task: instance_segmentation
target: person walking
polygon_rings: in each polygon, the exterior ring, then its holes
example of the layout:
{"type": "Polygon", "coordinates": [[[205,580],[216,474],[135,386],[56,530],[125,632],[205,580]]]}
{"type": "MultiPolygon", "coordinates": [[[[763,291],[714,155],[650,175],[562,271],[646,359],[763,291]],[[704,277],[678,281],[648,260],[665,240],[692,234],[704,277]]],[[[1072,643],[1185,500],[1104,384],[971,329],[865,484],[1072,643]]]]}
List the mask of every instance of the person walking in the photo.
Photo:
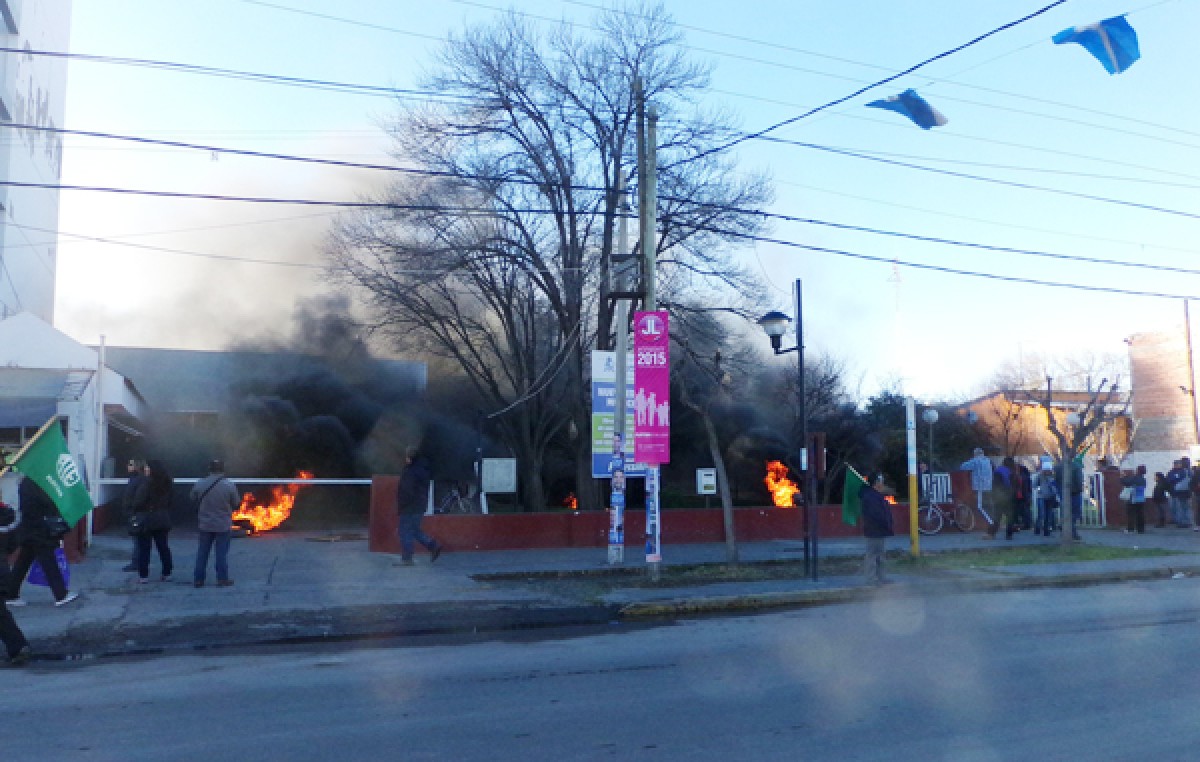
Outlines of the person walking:
{"type": "Polygon", "coordinates": [[[189,496],[197,506],[198,543],[193,578],[193,585],[198,588],[205,586],[209,554],[215,548],[214,565],[218,587],[228,587],[234,584],[229,574],[227,558],[231,535],[232,514],[239,507],[241,499],[236,486],[224,475],[224,463],[215,458],[209,465],[209,475],[195,484],[189,496]]]}
{"type": "Polygon", "coordinates": [[[985,456],[983,448],[974,448],[973,457],[960,465],[960,469],[970,473],[971,487],[976,496],[976,506],[978,510],[989,524],[988,537],[994,537],[996,531],[994,519],[985,508],[985,495],[989,496],[987,508],[992,508],[990,497],[993,485],[993,467],[991,461],[985,456]]]}
{"type": "Polygon", "coordinates": [[[34,561],[38,562],[43,571],[57,606],[67,605],[79,597],[77,593],[69,591],[58,564],[55,551],[61,546],[61,535],[51,533],[47,527],[47,519],[62,519],[53,501],[38,484],[27,476],[22,478],[18,490],[18,508],[21,514],[21,520],[16,530],[17,552],[15,563],[8,577],[5,593],[8,606],[22,606],[26,603],[21,597],[21,588],[34,561]]]}
{"type": "MultiPolygon", "coordinates": [[[[134,499],[139,487],[145,482],[144,470],[145,464],[140,460],[131,458],[127,463],[127,469],[128,481],[122,496],[122,506],[123,518],[128,524],[134,513],[133,507],[134,499]]],[[[138,544],[136,536],[131,536],[131,559],[129,564],[122,569],[126,572],[134,572],[137,568],[138,544]]]]}
{"type": "MultiPolygon", "coordinates": [[[[7,605],[0,605],[0,641],[4,644],[9,663],[15,667],[27,663],[31,656],[31,647],[7,605]]],[[[0,502],[0,587],[6,588],[11,574],[7,561],[10,549],[10,539],[20,523],[20,512],[5,503],[0,502]]]]}
{"type": "Polygon", "coordinates": [[[428,458],[416,448],[409,448],[406,454],[406,464],[400,479],[397,495],[397,507],[399,515],[399,532],[402,554],[401,565],[413,565],[414,542],[419,542],[431,552],[431,562],[436,562],[443,551],[443,545],[422,530],[421,523],[428,502],[431,474],[428,458]]]}
{"type": "Polygon", "coordinates": [[[873,471],[867,483],[860,487],[859,495],[866,547],[863,566],[865,581],[868,585],[877,586],[890,583],[883,574],[883,561],[886,548],[886,538],[894,536],[894,525],[892,511],[884,496],[885,487],[883,473],[873,471]]]}
{"type": "Polygon", "coordinates": [[[1145,492],[1147,484],[1146,475],[1147,471],[1145,465],[1138,465],[1134,473],[1121,479],[1122,486],[1130,491],[1126,504],[1127,526],[1124,532],[1130,533],[1136,532],[1140,534],[1145,532],[1145,492]]]}
{"type": "Polygon", "coordinates": [[[148,583],[151,546],[152,542],[160,559],[162,581],[169,581],[173,572],[173,560],[168,537],[171,528],[170,509],[173,481],[163,462],[159,460],[151,460],[146,463],[144,489],[140,488],[135,496],[134,513],[142,519],[142,529],[137,535],[138,549],[137,571],[139,584],[148,583]]]}

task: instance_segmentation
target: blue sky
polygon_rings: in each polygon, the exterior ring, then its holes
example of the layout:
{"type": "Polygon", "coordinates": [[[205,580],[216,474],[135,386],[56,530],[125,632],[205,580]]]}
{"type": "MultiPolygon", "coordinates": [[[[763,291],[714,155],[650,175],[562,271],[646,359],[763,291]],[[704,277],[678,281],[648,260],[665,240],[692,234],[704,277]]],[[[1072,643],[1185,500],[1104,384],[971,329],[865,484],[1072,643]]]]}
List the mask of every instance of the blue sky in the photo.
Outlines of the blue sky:
{"type": "MultiPolygon", "coordinates": [[[[1189,32],[1200,26],[1197,0],[1070,1],[1020,26],[829,110],[773,133],[776,137],[879,158],[1059,191],[1009,187],[793,145],[751,140],[735,149],[744,169],[768,171],[776,184],[775,212],[849,225],[1009,248],[1198,270],[1200,117],[1193,93],[1197,53],[1189,32]],[[1122,75],[1111,76],[1078,45],[1053,46],[1056,31],[1125,13],[1139,34],[1143,58],[1122,75]],[[946,126],[925,132],[898,116],[863,104],[914,87],[950,120],[946,126]],[[1128,203],[1070,198],[1061,192],[1091,195],[1128,203]]],[[[893,378],[924,399],[971,395],[1001,362],[1032,353],[1123,352],[1122,337],[1182,324],[1182,300],[1087,292],[914,269],[910,263],[1009,277],[1198,296],[1197,275],[940,245],[798,223],[775,222],[770,237],[893,261],[877,262],[762,243],[743,254],[762,274],[780,308],[790,312],[792,282],[804,279],[806,346],[842,357],[867,393],[893,378]]],[[[331,213],[296,207],[142,199],[75,192],[63,194],[57,312],[59,326],[85,342],[104,335],[112,344],[220,348],[236,333],[284,330],[294,300],[324,291],[318,270],[222,261],[76,238],[89,236],[195,253],[320,264],[320,243],[331,213]]],[[[415,87],[445,34],[495,17],[501,8],[587,24],[594,12],[585,2],[538,0],[517,3],[276,0],[74,0],[73,51],[395,87],[415,87]]],[[[746,130],[758,130],[837,98],[1038,9],[1047,2],[923,0],[916,2],[668,2],[694,56],[714,65],[710,104],[734,112],[746,130]]],[[[388,99],[76,61],[69,71],[67,127],[284,153],[382,162],[388,146],[380,126],[393,109],[388,99]]],[[[324,169],[71,137],[63,164],[66,183],[231,194],[344,199],[379,186],[378,172],[324,169]]]]}

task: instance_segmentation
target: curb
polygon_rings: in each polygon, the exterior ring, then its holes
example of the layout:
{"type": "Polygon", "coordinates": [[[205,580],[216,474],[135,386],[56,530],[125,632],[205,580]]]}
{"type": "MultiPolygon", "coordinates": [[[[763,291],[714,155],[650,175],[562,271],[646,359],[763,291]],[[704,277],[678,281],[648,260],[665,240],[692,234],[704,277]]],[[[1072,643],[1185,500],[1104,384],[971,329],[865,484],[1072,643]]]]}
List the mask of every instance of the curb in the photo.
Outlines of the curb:
{"type": "MultiPolygon", "coordinates": [[[[669,618],[691,614],[715,614],[757,610],[802,608],[873,599],[881,595],[881,589],[870,587],[844,587],[817,591],[678,598],[652,602],[624,604],[619,609],[620,618],[632,620],[669,618]]],[[[1172,578],[1172,573],[1182,573],[1190,577],[1200,573],[1200,564],[1161,569],[1072,573],[1041,577],[1029,576],[989,579],[965,579],[943,578],[900,582],[887,588],[889,594],[904,596],[921,595],[929,593],[954,594],[976,593],[1035,589],[1084,587],[1133,581],[1142,581],[1172,578]]]]}

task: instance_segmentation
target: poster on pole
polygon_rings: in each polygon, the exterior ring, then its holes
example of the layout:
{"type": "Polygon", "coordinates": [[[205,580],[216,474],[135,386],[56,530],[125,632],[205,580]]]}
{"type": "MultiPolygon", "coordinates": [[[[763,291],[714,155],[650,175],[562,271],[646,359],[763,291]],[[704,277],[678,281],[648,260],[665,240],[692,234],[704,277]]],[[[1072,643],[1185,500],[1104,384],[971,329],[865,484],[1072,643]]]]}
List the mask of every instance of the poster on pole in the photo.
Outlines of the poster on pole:
{"type": "Polygon", "coordinates": [[[634,458],[637,462],[654,465],[670,462],[670,392],[668,314],[665,310],[635,311],[634,324],[634,381],[633,404],[635,416],[634,458]]]}
{"type": "MultiPolygon", "coordinates": [[[[611,351],[595,350],[591,352],[592,377],[591,381],[592,395],[592,478],[611,478],[614,468],[613,447],[615,428],[615,353],[611,351]]],[[[634,376],[632,355],[626,363],[626,435],[622,444],[624,455],[621,463],[625,477],[644,477],[646,464],[634,460],[634,391],[634,376]]]]}

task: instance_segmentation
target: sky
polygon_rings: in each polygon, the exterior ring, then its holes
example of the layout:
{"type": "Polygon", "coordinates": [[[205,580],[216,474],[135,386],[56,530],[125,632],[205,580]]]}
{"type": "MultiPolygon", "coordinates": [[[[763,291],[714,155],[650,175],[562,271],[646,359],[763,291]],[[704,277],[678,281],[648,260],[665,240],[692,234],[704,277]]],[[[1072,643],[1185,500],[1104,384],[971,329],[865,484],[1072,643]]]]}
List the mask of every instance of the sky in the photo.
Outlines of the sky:
{"type": "MultiPolygon", "coordinates": [[[[776,306],[791,315],[794,282],[803,281],[805,351],[841,358],[862,394],[893,386],[925,400],[959,400],[980,392],[1000,365],[1033,355],[1123,354],[1128,335],[1180,328],[1186,297],[1200,297],[1200,102],[1194,97],[1200,0],[1071,0],[859,96],[770,133],[791,143],[751,140],[734,148],[740,169],[770,174],[777,194],[768,211],[857,228],[775,221],[765,236],[799,246],[760,242],[738,253],[763,279],[776,306]],[[1056,31],[1123,14],[1137,31],[1143,59],[1113,77],[1079,45],[1053,45],[1056,31]],[[923,131],[899,115],[864,105],[913,87],[949,120],[945,126],[923,131]],[[957,241],[971,246],[931,243],[861,229],[957,241]]],[[[334,209],[175,199],[65,190],[61,204],[56,325],[82,342],[218,350],[239,339],[287,333],[295,304],[327,293],[321,249],[334,209]]],[[[315,0],[74,0],[71,51],[397,88],[417,88],[447,35],[514,9],[536,24],[590,24],[596,9],[578,0],[529,0],[518,2],[315,0]]],[[[681,28],[690,57],[714,67],[706,105],[732,112],[746,131],[758,131],[853,93],[1049,5],[1052,0],[803,2],[768,0],[748,4],[672,0],[664,4],[681,28]]],[[[383,126],[396,107],[392,99],[74,59],[68,77],[66,128],[305,156],[392,163],[383,126]]],[[[381,188],[387,174],[79,137],[66,138],[63,184],[345,201],[381,188]]]]}

